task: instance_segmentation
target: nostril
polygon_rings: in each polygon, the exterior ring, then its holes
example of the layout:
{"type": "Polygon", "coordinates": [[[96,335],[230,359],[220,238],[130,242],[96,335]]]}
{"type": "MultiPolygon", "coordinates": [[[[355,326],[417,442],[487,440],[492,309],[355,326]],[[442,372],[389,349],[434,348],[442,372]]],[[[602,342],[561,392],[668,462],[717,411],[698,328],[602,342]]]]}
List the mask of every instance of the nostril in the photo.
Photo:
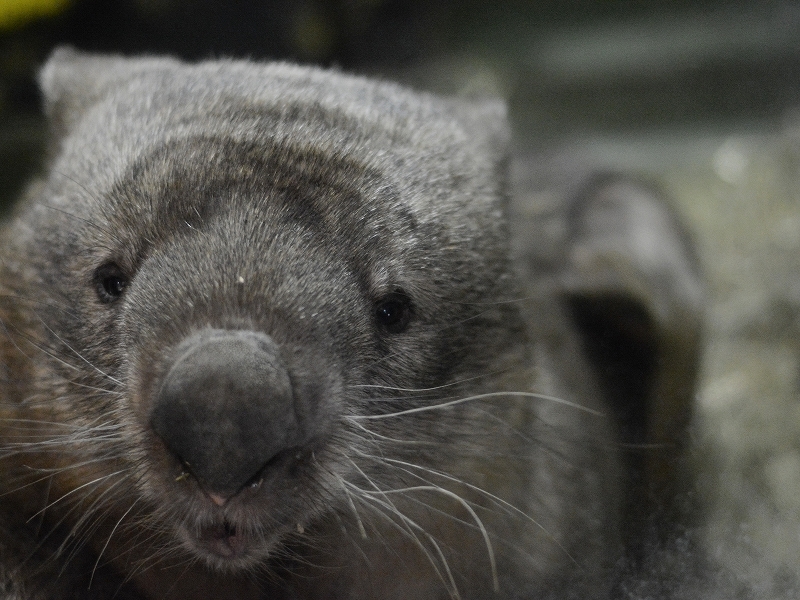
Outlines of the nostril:
{"type": "Polygon", "coordinates": [[[150,419],[151,428],[163,441],[171,453],[182,462],[215,502],[223,502],[246,486],[258,482],[265,468],[277,462],[286,450],[297,446],[301,434],[288,372],[283,364],[277,344],[264,333],[247,331],[205,330],[188,338],[179,345],[155,400],[150,419]]]}

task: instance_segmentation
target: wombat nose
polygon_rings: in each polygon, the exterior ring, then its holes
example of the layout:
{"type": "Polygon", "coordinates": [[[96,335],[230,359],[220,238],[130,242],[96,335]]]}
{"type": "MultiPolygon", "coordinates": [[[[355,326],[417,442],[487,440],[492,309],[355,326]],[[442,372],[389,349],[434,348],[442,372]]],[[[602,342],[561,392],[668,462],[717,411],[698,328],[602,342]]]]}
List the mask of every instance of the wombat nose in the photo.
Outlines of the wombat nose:
{"type": "Polygon", "coordinates": [[[267,334],[250,331],[207,329],[188,337],[176,348],[176,355],[156,396],[150,419],[151,427],[176,457],[184,463],[207,492],[223,496],[233,495],[259,475],[267,464],[280,453],[297,445],[300,438],[300,429],[295,410],[289,374],[281,361],[277,344],[267,334]]]}

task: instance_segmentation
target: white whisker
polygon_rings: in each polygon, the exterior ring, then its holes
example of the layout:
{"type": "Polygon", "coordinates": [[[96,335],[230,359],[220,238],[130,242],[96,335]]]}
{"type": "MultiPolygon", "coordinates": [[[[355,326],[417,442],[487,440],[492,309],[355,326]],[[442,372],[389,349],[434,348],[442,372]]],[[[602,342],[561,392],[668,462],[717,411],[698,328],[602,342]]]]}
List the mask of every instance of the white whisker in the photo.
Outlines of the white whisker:
{"type": "Polygon", "coordinates": [[[356,508],[351,492],[345,484],[341,477],[337,477],[337,478],[346,494],[349,505],[351,509],[356,520],[360,535],[362,539],[367,539],[367,534],[362,520],[356,508]]]}
{"type": "Polygon", "coordinates": [[[483,522],[471,506],[460,496],[450,491],[435,485],[426,485],[422,486],[412,486],[377,492],[371,492],[363,489],[362,493],[369,494],[374,494],[379,493],[385,495],[421,491],[431,491],[441,494],[454,500],[460,504],[471,516],[480,531],[487,549],[491,569],[494,591],[499,592],[499,581],[497,569],[495,553],[487,531],[483,522]]]}
{"type": "Polygon", "coordinates": [[[383,462],[401,465],[410,469],[419,470],[434,475],[461,485],[478,493],[495,502],[502,507],[532,523],[550,538],[565,554],[576,566],[579,566],[578,562],[573,558],[569,552],[545,527],[532,517],[512,504],[480,487],[432,468],[425,467],[397,459],[383,457],[379,457],[363,454],[364,457],[383,462]]]}
{"type": "Polygon", "coordinates": [[[104,545],[98,554],[97,559],[92,570],[92,574],[90,575],[89,586],[90,589],[97,569],[101,559],[103,556],[113,536],[120,524],[127,516],[136,505],[138,501],[137,498],[131,505],[125,513],[121,516],[112,529],[104,545]]]}
{"type": "Polygon", "coordinates": [[[43,322],[43,326],[60,342],[79,359],[95,371],[107,379],[122,387],[122,382],[109,375],[83,356],[81,353],[76,350],[52,329],[48,324],[43,322]]]}
{"type": "Polygon", "coordinates": [[[125,470],[120,470],[115,472],[101,476],[74,488],[67,492],[32,515],[26,522],[29,522],[41,513],[47,510],[53,506],[63,501],[68,497],[87,487],[97,485],[98,483],[125,472],[125,470]]]}
{"type": "MultiPolygon", "coordinates": [[[[390,499],[384,493],[382,501],[372,496],[366,496],[385,508],[389,509],[391,513],[397,516],[406,526],[406,531],[413,537],[409,539],[415,540],[418,547],[423,550],[433,568],[443,583],[447,583],[441,573],[429,551],[411,530],[413,529],[424,535],[433,546],[446,573],[450,586],[450,593],[453,598],[459,599],[460,595],[448,562],[440,546],[433,536],[412,519],[402,513],[390,499]]],[[[354,462],[350,461],[355,468],[378,493],[382,491],[378,485],[364,473],[362,469],[354,462]]],[[[345,485],[361,493],[365,492],[350,482],[344,481],[345,485]]]]}
{"type": "Polygon", "coordinates": [[[589,408],[567,400],[553,396],[530,392],[487,392],[457,399],[433,405],[412,408],[390,413],[370,415],[350,415],[345,418],[352,420],[375,420],[398,417],[406,415],[447,408],[461,404],[491,398],[511,397],[516,398],[527,398],[552,402],[566,406],[599,417],[605,417],[604,413],[589,408]]]}

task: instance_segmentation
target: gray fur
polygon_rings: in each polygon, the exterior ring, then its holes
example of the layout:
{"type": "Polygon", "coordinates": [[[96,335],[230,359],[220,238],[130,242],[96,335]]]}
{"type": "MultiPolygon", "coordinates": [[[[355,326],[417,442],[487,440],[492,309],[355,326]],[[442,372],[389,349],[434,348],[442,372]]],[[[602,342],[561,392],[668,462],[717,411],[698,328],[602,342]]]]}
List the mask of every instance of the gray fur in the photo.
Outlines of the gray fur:
{"type": "MultiPolygon", "coordinates": [[[[584,354],[585,334],[575,322],[567,297],[591,297],[597,284],[576,285],[569,251],[556,251],[530,287],[519,285],[510,260],[506,177],[508,132],[502,103],[441,99],[388,84],[296,65],[217,61],[188,65],[171,59],[95,57],[62,48],[46,64],[40,77],[54,134],[48,175],[33,187],[2,235],[1,314],[8,334],[0,344],[7,375],[0,410],[0,468],[3,472],[0,523],[24,523],[18,536],[0,527],[0,582],[16,598],[104,597],[110,588],[125,598],[517,598],[609,596],[634,542],[625,539],[623,523],[647,492],[629,484],[615,401],[602,376],[603,359],[584,354]],[[268,374],[242,375],[265,389],[265,403],[277,381],[291,381],[291,401],[281,383],[280,401],[294,406],[286,441],[242,446],[265,454],[232,479],[224,475],[246,460],[232,441],[254,420],[283,441],[270,412],[245,409],[240,398],[229,401],[249,418],[233,418],[195,382],[176,392],[162,390],[187,341],[208,337],[207,330],[243,331],[267,349],[268,374]],[[209,427],[233,432],[215,438],[225,456],[206,458],[198,447],[209,427]],[[192,420],[191,402],[202,402],[215,422],[192,420]],[[406,317],[402,327],[379,320],[385,307],[406,317]],[[189,421],[190,439],[173,440],[171,429],[189,421]],[[207,478],[183,453],[209,461],[207,478]]],[[[655,417],[674,410],[689,414],[682,391],[653,403],[655,417]]],[[[649,311],[654,302],[622,285],[616,291],[649,311]]],[[[635,249],[622,251],[621,262],[646,270],[635,249]]],[[[679,277],[695,282],[691,267],[681,262],[668,266],[679,277]]],[[[592,237],[576,235],[560,240],[567,250],[592,237]]],[[[668,228],[663,241],[681,247],[680,235],[668,228]]],[[[669,330],[656,318],[647,340],[669,330]]],[[[692,364],[667,374],[691,380],[692,364]]],[[[623,248],[632,235],[623,229],[612,234],[623,248]]],[[[237,371],[235,359],[225,358],[226,378],[237,371]]],[[[675,300],[693,310],[694,297],[675,300]]],[[[584,209],[563,218],[577,223],[584,209]]]]}

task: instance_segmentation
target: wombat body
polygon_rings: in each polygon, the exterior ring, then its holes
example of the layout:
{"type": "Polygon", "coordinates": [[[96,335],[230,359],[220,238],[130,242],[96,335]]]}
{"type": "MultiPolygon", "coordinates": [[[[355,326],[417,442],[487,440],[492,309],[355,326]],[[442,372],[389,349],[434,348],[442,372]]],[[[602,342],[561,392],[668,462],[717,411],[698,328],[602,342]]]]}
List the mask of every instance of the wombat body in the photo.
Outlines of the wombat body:
{"type": "MultiPolygon", "coordinates": [[[[220,61],[188,65],[168,59],[93,57],[61,49],[44,68],[41,79],[54,137],[47,177],[35,183],[2,234],[2,397],[0,404],[0,585],[8,598],[524,598],[607,597],[658,508],[669,506],[694,377],[699,286],[680,228],[648,189],[611,178],[597,181],[562,208],[565,226],[544,257],[534,249],[522,248],[523,284],[509,255],[507,130],[502,105],[440,99],[388,84],[292,65],[220,61]]],[[[522,237],[541,242],[535,223],[522,237]]]]}

